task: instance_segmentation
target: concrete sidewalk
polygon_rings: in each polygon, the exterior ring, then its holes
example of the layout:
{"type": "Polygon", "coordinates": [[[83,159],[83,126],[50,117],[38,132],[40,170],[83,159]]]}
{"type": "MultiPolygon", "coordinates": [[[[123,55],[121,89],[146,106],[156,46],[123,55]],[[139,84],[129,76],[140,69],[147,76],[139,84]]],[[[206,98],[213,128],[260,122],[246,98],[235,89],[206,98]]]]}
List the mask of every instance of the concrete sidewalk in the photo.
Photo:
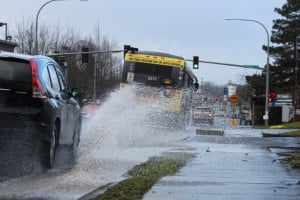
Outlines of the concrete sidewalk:
{"type": "MultiPolygon", "coordinates": [[[[179,172],[173,176],[164,177],[151,188],[149,192],[145,194],[143,200],[154,200],[161,199],[180,200],[199,199],[203,200],[212,199],[216,200],[220,199],[225,200],[254,200],[262,199],[283,200],[287,199],[292,200],[300,200],[300,186],[298,182],[300,178],[299,170],[290,170],[280,162],[280,158],[276,153],[272,153],[269,148],[265,148],[265,143],[272,143],[272,139],[256,138],[253,141],[246,137],[244,142],[234,142],[239,140],[232,138],[227,138],[225,143],[221,141],[226,137],[215,136],[210,138],[206,136],[197,136],[188,142],[189,149],[193,149],[190,152],[198,154],[196,158],[179,172]],[[206,142],[212,140],[216,142],[206,142]]],[[[280,143],[279,138],[276,143],[280,143]]],[[[283,142],[286,142],[286,137],[283,142]]]]}

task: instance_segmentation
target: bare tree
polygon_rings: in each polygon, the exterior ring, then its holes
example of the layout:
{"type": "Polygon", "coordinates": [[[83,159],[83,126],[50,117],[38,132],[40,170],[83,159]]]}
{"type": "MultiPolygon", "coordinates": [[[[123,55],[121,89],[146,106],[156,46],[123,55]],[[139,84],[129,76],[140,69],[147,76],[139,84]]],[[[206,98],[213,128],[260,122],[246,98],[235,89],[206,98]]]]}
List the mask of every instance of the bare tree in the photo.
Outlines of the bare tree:
{"type": "MultiPolygon", "coordinates": [[[[64,31],[61,27],[59,23],[53,27],[50,27],[42,24],[39,29],[38,40],[38,52],[44,55],[48,55],[52,53],[61,53],[60,55],[52,57],[65,69],[71,86],[82,88],[86,91],[87,97],[91,96],[93,89],[94,67],[96,67],[96,73],[97,81],[96,86],[97,90],[96,93],[97,97],[102,96],[115,88],[119,85],[121,70],[121,59],[112,55],[111,50],[113,46],[117,46],[116,42],[112,43],[109,37],[101,35],[100,30],[100,25],[97,24],[94,37],[90,36],[83,39],[77,31],[70,27],[67,27],[64,31]],[[90,51],[96,51],[107,52],[105,53],[97,53],[89,54],[89,63],[82,63],[81,56],[75,52],[81,52],[83,47],[88,47],[90,51]],[[71,52],[76,54],[67,55],[62,53],[69,53],[71,52]]],[[[19,44],[17,51],[21,53],[30,54],[34,54],[34,44],[35,42],[34,37],[35,33],[34,21],[27,20],[27,23],[24,19],[23,22],[17,25],[17,32],[15,36],[15,42],[19,44]]]]}
{"type": "Polygon", "coordinates": [[[34,23],[33,21],[29,21],[25,22],[24,18],[23,21],[23,22],[19,24],[17,24],[17,35],[14,36],[15,40],[16,43],[18,44],[17,49],[18,52],[26,54],[33,54],[34,50],[34,23]]]}

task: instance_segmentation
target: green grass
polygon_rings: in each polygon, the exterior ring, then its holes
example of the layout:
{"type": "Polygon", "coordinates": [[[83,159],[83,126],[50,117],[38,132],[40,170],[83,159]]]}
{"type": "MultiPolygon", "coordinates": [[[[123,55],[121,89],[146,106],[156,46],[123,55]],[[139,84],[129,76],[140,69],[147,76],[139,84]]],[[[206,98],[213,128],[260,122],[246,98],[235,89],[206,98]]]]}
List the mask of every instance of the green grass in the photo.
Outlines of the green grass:
{"type": "Polygon", "coordinates": [[[273,127],[277,128],[278,127],[286,129],[300,129],[300,122],[289,122],[291,123],[286,123],[274,125],[264,126],[256,126],[256,128],[261,129],[269,129],[273,127]]]}
{"type": "Polygon", "coordinates": [[[278,135],[282,136],[289,137],[300,137],[300,131],[292,131],[290,132],[281,133],[278,135]]]}
{"type": "MultiPolygon", "coordinates": [[[[290,153],[286,155],[285,154],[286,158],[284,160],[290,164],[292,168],[296,169],[300,169],[300,153],[290,153]]],[[[267,129],[272,128],[276,128],[278,127],[286,129],[300,129],[300,122],[293,122],[289,123],[286,123],[273,126],[267,126],[256,127],[258,128],[262,128],[267,129]]],[[[291,131],[283,133],[281,133],[278,135],[285,137],[300,137],[300,130],[295,130],[297,131],[291,131]]],[[[299,183],[300,185],[300,180],[299,183]]]]}
{"type": "MultiPolygon", "coordinates": [[[[300,122],[290,122],[292,123],[287,123],[279,125],[280,126],[285,129],[300,129],[300,122]]],[[[297,131],[292,131],[279,134],[279,135],[287,137],[300,137],[300,130],[295,130],[297,131]]],[[[272,126],[269,126],[269,128],[272,128],[272,126]]]]}
{"type": "Polygon", "coordinates": [[[127,174],[128,178],[111,187],[105,192],[94,199],[95,200],[135,200],[142,199],[144,195],[161,177],[174,174],[190,160],[195,156],[193,154],[185,153],[168,153],[163,156],[150,158],[147,162],[141,164],[133,167],[127,174]]]}
{"type": "Polygon", "coordinates": [[[284,160],[288,162],[291,166],[292,168],[296,169],[300,169],[300,153],[291,153],[287,155],[286,154],[286,158],[284,160]]]}
{"type": "Polygon", "coordinates": [[[300,122],[293,122],[289,123],[282,124],[285,128],[289,128],[298,129],[299,128],[300,130],[300,122]]]}
{"type": "MultiPolygon", "coordinates": [[[[300,122],[291,122],[289,123],[279,124],[275,125],[265,126],[258,126],[255,128],[262,129],[300,129],[300,122]]],[[[300,130],[295,130],[297,131],[291,131],[279,134],[280,136],[289,137],[300,137],[300,130]]]]}

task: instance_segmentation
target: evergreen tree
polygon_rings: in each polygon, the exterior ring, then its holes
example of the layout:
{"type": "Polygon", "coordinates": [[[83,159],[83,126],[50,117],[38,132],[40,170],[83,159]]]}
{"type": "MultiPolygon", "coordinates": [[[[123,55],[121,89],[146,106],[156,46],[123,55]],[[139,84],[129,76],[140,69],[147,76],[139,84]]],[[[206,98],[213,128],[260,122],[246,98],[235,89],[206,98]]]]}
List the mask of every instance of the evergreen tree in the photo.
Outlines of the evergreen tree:
{"type": "MultiPolygon", "coordinates": [[[[282,18],[274,20],[272,29],[271,42],[276,45],[270,47],[270,55],[274,60],[269,69],[270,75],[269,79],[270,87],[270,92],[285,93],[291,93],[295,90],[295,86],[300,83],[300,74],[296,75],[296,73],[294,72],[299,71],[300,65],[298,61],[298,70],[297,70],[296,65],[296,39],[298,34],[300,36],[300,0],[289,0],[280,8],[275,8],[274,11],[283,17],[282,18]]],[[[246,79],[249,85],[253,88],[256,95],[264,95],[264,90],[261,89],[261,86],[265,84],[265,73],[264,71],[260,77],[256,75],[247,77],[246,79]]],[[[267,50],[267,46],[262,46],[265,51],[267,50]]],[[[299,52],[300,55],[300,49],[299,52]]]]}

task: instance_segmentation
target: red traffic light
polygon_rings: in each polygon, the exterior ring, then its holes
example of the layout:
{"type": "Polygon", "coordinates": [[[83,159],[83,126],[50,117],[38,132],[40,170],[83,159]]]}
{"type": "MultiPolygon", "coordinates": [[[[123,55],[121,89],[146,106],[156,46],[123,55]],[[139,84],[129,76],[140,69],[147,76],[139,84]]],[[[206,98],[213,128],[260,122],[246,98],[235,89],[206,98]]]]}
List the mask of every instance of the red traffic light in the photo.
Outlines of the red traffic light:
{"type": "Polygon", "coordinates": [[[268,96],[272,98],[273,98],[277,97],[277,93],[273,92],[272,92],[271,93],[270,92],[268,96]]]}
{"type": "Polygon", "coordinates": [[[268,98],[268,102],[273,102],[273,100],[277,97],[277,93],[273,92],[271,92],[270,94],[269,92],[268,98]]]}
{"type": "Polygon", "coordinates": [[[272,102],[273,100],[273,98],[269,97],[268,100],[268,102],[272,102]]]}

